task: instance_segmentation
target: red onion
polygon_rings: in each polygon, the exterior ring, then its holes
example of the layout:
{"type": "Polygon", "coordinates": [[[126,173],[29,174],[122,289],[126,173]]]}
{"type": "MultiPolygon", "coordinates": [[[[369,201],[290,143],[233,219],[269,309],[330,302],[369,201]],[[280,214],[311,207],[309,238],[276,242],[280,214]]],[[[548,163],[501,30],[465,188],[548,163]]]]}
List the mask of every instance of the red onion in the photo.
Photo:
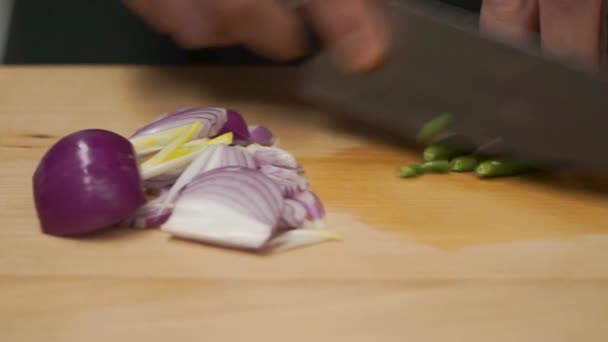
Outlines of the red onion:
{"type": "Polygon", "coordinates": [[[298,163],[293,155],[286,151],[277,147],[268,147],[255,144],[247,146],[247,150],[251,152],[257,164],[261,166],[266,165],[271,165],[284,168],[294,169],[298,169],[301,171],[303,171],[301,167],[298,163]]]}
{"type": "Polygon", "coordinates": [[[195,138],[207,138],[212,136],[216,136],[227,120],[227,110],[223,108],[215,108],[211,107],[207,108],[181,109],[174,113],[162,116],[155,121],[137,130],[129,139],[133,139],[152,134],[158,133],[170,129],[190,124],[196,121],[200,121],[202,125],[200,130],[195,138]]]}
{"type": "Polygon", "coordinates": [[[158,228],[167,221],[171,214],[171,209],[163,205],[167,196],[168,192],[167,190],[161,192],[159,196],[134,212],[134,213],[120,223],[120,226],[141,229],[158,228]]]}
{"type": "Polygon", "coordinates": [[[290,153],[277,147],[267,147],[259,145],[251,145],[246,148],[251,152],[261,171],[279,184],[282,190],[283,195],[287,197],[292,197],[297,193],[307,190],[309,187],[308,181],[304,175],[304,169],[290,153]]]}
{"type": "Polygon", "coordinates": [[[290,153],[275,146],[276,140],[271,131],[261,126],[248,126],[241,113],[223,108],[181,108],[172,113],[165,114],[135,132],[130,141],[111,132],[99,130],[88,130],[75,133],[61,140],[47,152],[34,175],[34,193],[39,220],[43,231],[50,234],[65,236],[85,234],[116,225],[138,228],[158,227],[174,236],[212,244],[247,250],[266,251],[275,248],[284,250],[337,239],[336,235],[326,230],[309,227],[310,222],[317,228],[322,225],[325,211],[321,201],[310,189],[304,169],[290,153]],[[148,190],[157,190],[161,195],[146,204],[142,181],[148,190]]]}
{"type": "Polygon", "coordinates": [[[109,131],[91,129],[77,132],[61,139],[44,155],[33,176],[33,187],[36,209],[43,232],[53,235],[64,236],[80,235],[96,231],[114,225],[131,214],[146,202],[133,148],[129,140],[109,131]]]}
{"type": "Polygon", "coordinates": [[[243,204],[244,213],[250,215],[264,223],[275,226],[283,208],[284,202],[280,189],[276,183],[262,173],[257,170],[240,167],[227,167],[217,169],[201,174],[193,179],[182,192],[181,198],[197,197],[201,193],[205,193],[202,197],[213,197],[212,193],[212,189],[218,189],[220,194],[219,198],[220,202],[224,197],[224,191],[229,198],[231,194],[240,194],[244,197],[236,198],[232,203],[236,205],[239,203],[243,204]],[[234,187],[234,191],[230,191],[230,187],[234,187]]]}
{"type": "Polygon", "coordinates": [[[224,125],[217,134],[218,135],[224,134],[229,132],[233,133],[235,141],[249,141],[250,135],[247,124],[242,115],[238,112],[231,110],[227,110],[227,119],[224,125]]]}
{"type": "Polygon", "coordinates": [[[158,191],[166,188],[174,184],[177,178],[179,178],[183,171],[183,169],[178,169],[176,171],[161,175],[155,177],[144,181],[144,185],[147,190],[158,191]]]}
{"type": "Polygon", "coordinates": [[[166,223],[162,226],[162,230],[178,237],[225,246],[257,250],[263,248],[273,235],[278,224],[284,204],[279,187],[270,179],[258,171],[252,169],[237,167],[230,167],[213,170],[198,176],[186,187],[175,202],[172,215],[166,223]]]}
{"type": "Polygon", "coordinates": [[[257,144],[265,146],[271,146],[275,144],[276,140],[272,132],[268,128],[261,126],[254,125],[249,127],[249,134],[250,136],[248,140],[250,144],[257,144]]]}
{"type": "Polygon", "coordinates": [[[271,165],[264,165],[260,167],[260,171],[277,183],[281,189],[282,195],[286,197],[294,197],[296,194],[309,189],[309,184],[306,178],[296,169],[283,168],[271,165]]]}
{"type": "Polygon", "coordinates": [[[240,147],[234,147],[222,145],[213,145],[204,149],[177,179],[169,192],[166,200],[166,204],[170,203],[184,187],[188,185],[196,176],[215,169],[231,166],[250,168],[255,168],[255,162],[249,153],[240,147]]]}
{"type": "Polygon", "coordinates": [[[293,198],[294,200],[302,204],[306,208],[307,212],[307,219],[312,222],[318,225],[323,223],[322,222],[326,214],[324,207],[318,196],[314,192],[310,191],[303,191],[305,192],[297,193],[293,198]]]}
{"type": "Polygon", "coordinates": [[[286,199],[284,207],[281,216],[280,227],[284,229],[289,229],[298,228],[302,226],[305,222],[307,217],[307,211],[305,207],[300,203],[294,200],[286,199]]]}

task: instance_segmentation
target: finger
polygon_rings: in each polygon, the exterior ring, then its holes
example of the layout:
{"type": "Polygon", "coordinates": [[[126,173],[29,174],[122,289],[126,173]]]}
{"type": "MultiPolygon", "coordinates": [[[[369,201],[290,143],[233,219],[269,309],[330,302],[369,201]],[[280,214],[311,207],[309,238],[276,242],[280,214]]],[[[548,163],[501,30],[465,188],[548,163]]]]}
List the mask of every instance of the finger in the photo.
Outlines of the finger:
{"type": "Polygon", "coordinates": [[[237,43],[236,39],[232,37],[230,31],[225,26],[220,15],[218,5],[218,1],[196,0],[192,0],[196,6],[196,10],[199,15],[199,21],[204,31],[207,43],[202,46],[197,47],[215,47],[233,45],[237,43]]]}
{"type": "Polygon", "coordinates": [[[287,7],[282,1],[274,0],[223,0],[217,2],[217,7],[224,29],[228,31],[233,39],[253,49],[259,53],[275,60],[288,60],[302,56],[307,50],[307,45],[304,37],[304,29],[298,16],[287,7]]]}
{"type": "Polygon", "coordinates": [[[532,40],[539,28],[538,17],[538,0],[484,0],[482,4],[480,20],[480,28],[484,31],[507,39],[526,42],[532,40]]]}
{"type": "Polygon", "coordinates": [[[309,9],[314,22],[322,38],[335,53],[339,63],[351,71],[358,72],[366,72],[379,66],[385,59],[389,50],[390,42],[390,30],[388,18],[376,2],[369,0],[309,0],[309,9]]]}
{"type": "Polygon", "coordinates": [[[180,46],[191,49],[207,47],[213,45],[218,38],[215,33],[211,22],[209,22],[200,7],[199,0],[153,0],[156,4],[157,10],[164,19],[165,25],[173,38],[180,46]]]}
{"type": "Polygon", "coordinates": [[[540,0],[541,16],[540,14],[542,41],[543,47],[554,54],[593,66],[598,66],[601,56],[603,22],[605,18],[602,0],[540,0]]]}
{"type": "Polygon", "coordinates": [[[156,1],[144,0],[123,0],[124,5],[130,10],[136,14],[148,25],[153,29],[159,32],[165,33],[169,33],[169,22],[167,17],[162,15],[162,11],[160,11],[157,5],[156,1]]]}

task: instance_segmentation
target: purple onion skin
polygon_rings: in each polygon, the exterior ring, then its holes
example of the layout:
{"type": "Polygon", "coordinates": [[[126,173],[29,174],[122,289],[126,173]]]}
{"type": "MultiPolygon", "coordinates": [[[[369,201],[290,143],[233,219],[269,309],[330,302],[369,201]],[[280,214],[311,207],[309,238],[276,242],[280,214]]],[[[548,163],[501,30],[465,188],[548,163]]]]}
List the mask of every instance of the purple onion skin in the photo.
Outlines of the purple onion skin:
{"type": "Polygon", "coordinates": [[[320,199],[314,192],[310,191],[305,191],[296,194],[293,197],[293,199],[301,204],[306,208],[307,212],[307,219],[314,221],[323,219],[325,217],[326,213],[324,206],[320,199]]]}
{"type": "Polygon", "coordinates": [[[58,236],[74,236],[88,234],[111,226],[126,218],[146,203],[146,199],[136,160],[135,152],[130,142],[122,136],[105,130],[91,129],[73,133],[63,138],[48,150],[40,162],[33,176],[33,188],[35,204],[42,231],[47,234],[58,236]]]}
{"type": "Polygon", "coordinates": [[[252,126],[248,128],[250,136],[248,142],[251,144],[258,144],[264,146],[271,146],[275,143],[275,138],[272,132],[267,128],[263,126],[252,126]]]}
{"type": "Polygon", "coordinates": [[[249,129],[245,120],[242,115],[238,112],[233,110],[227,110],[227,120],[223,127],[220,130],[217,136],[230,132],[232,132],[234,136],[234,140],[243,141],[248,141],[250,136],[249,129]]]}

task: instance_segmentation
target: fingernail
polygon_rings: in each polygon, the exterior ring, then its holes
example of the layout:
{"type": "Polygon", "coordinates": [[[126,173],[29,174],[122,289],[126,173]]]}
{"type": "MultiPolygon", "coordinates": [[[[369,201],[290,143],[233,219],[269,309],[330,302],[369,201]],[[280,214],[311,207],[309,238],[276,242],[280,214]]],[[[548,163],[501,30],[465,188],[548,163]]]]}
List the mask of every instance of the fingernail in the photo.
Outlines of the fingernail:
{"type": "Polygon", "coordinates": [[[381,47],[377,37],[374,35],[367,29],[359,29],[349,34],[338,43],[336,47],[336,53],[339,64],[350,72],[363,72],[373,68],[378,61],[378,58],[381,54],[381,47]]]}

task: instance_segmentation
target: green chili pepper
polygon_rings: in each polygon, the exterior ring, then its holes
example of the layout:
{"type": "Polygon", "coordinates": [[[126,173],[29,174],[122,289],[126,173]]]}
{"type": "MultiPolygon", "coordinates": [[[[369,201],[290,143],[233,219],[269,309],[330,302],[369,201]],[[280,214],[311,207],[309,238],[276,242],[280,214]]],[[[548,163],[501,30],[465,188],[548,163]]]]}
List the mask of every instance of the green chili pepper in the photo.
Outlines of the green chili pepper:
{"type": "Polygon", "coordinates": [[[400,178],[410,178],[415,177],[423,173],[424,172],[421,167],[421,166],[416,164],[412,164],[412,165],[401,166],[398,171],[398,174],[400,178]]]}
{"type": "Polygon", "coordinates": [[[452,114],[448,113],[443,113],[443,114],[427,123],[420,129],[418,136],[418,140],[423,142],[427,142],[433,139],[448,128],[451,124],[453,119],[452,114]]]}
{"type": "Polygon", "coordinates": [[[430,161],[423,163],[425,164],[420,165],[420,167],[424,173],[444,173],[449,172],[450,168],[450,164],[448,160],[433,160],[435,161],[430,161]]]}
{"type": "Polygon", "coordinates": [[[521,162],[506,160],[488,160],[483,162],[478,165],[475,171],[478,176],[484,178],[502,177],[506,177],[513,176],[532,171],[533,169],[530,165],[525,163],[521,162]]]}
{"type": "Polygon", "coordinates": [[[452,159],[450,165],[452,171],[457,172],[471,172],[475,171],[476,167],[478,166],[479,162],[478,158],[474,156],[459,156],[452,159]]]}
{"type": "Polygon", "coordinates": [[[423,152],[423,159],[426,161],[444,160],[448,160],[457,156],[461,155],[466,152],[462,148],[458,148],[441,144],[434,144],[427,147],[423,152]]]}

